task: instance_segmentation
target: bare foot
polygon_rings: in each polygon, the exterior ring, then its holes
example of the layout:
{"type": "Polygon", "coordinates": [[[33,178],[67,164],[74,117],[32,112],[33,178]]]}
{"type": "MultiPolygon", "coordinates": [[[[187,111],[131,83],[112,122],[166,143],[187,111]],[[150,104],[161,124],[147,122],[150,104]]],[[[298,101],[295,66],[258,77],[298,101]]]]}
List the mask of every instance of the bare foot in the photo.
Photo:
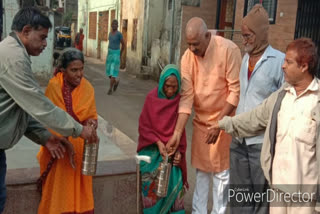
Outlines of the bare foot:
{"type": "Polygon", "coordinates": [[[114,83],[113,91],[115,92],[119,84],[120,80],[119,80],[117,81],[116,81],[115,85],[114,83]]]}
{"type": "Polygon", "coordinates": [[[108,93],[106,94],[111,95],[112,93],[112,89],[109,89],[108,93]]]}

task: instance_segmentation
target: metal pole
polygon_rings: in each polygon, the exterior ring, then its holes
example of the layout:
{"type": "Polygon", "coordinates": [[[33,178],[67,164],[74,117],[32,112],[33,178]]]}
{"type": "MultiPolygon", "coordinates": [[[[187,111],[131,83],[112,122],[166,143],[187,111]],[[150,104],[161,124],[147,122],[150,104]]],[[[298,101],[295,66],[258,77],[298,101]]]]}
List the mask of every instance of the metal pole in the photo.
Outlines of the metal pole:
{"type": "Polygon", "coordinates": [[[135,156],[136,162],[137,179],[136,185],[137,187],[136,201],[137,201],[136,207],[137,209],[137,214],[140,214],[141,209],[140,206],[140,196],[141,198],[140,190],[141,192],[140,183],[140,162],[143,161],[148,162],[146,163],[151,163],[151,158],[149,156],[141,155],[137,155],[135,156]]]}
{"type": "MultiPolygon", "coordinates": [[[[175,60],[172,60],[172,53],[173,49],[172,51],[173,47],[172,49],[173,44],[171,43],[173,43],[174,29],[174,22],[175,24],[174,20],[175,4],[175,0],[172,0],[171,5],[172,3],[171,11],[172,9],[171,16],[171,29],[170,38],[169,57],[169,63],[171,63],[175,60]]],[[[170,5],[170,2],[169,3],[170,5]]]]}
{"type": "Polygon", "coordinates": [[[137,164],[136,166],[137,178],[136,182],[137,190],[136,195],[137,199],[136,202],[137,202],[136,206],[137,210],[137,214],[141,213],[140,212],[140,164],[137,164]]]}

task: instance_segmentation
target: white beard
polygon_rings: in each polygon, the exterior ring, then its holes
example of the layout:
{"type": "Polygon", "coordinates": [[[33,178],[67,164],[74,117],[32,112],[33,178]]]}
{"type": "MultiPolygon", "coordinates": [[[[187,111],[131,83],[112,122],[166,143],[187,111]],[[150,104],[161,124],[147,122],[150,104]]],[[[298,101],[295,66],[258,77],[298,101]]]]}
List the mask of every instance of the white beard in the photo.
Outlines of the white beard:
{"type": "Polygon", "coordinates": [[[247,53],[251,53],[252,52],[254,48],[253,45],[245,45],[244,47],[244,51],[247,53]]]}

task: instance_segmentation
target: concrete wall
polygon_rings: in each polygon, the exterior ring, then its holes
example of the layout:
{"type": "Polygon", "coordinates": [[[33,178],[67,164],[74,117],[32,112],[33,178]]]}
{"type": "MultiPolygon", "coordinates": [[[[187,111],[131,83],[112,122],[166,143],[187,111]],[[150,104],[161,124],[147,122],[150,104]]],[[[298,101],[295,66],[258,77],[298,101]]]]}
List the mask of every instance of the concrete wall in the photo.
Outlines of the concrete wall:
{"type": "MultiPolygon", "coordinates": [[[[38,80],[41,85],[47,85],[47,84],[49,80],[52,76],[53,51],[54,35],[54,30],[51,29],[48,34],[47,42],[47,46],[45,50],[40,54],[40,56],[35,57],[31,57],[32,63],[32,69],[35,76],[38,80]]],[[[4,25],[4,37],[8,36],[8,35],[11,31],[11,27],[14,16],[18,11],[19,9],[18,1],[8,0],[4,0],[3,2],[3,6],[5,10],[4,25]]],[[[53,13],[49,13],[51,14],[48,14],[52,24],[53,24],[54,27],[54,17],[53,13]]]]}
{"type": "Polygon", "coordinates": [[[65,3],[64,8],[65,6],[65,12],[69,12],[71,11],[75,14],[79,13],[78,12],[78,0],[67,0],[65,3]]]}
{"type": "MultiPolygon", "coordinates": [[[[97,58],[98,54],[97,52],[98,44],[98,30],[99,16],[99,12],[104,11],[109,11],[109,28],[108,32],[110,32],[111,24],[111,14],[110,10],[116,10],[116,17],[119,21],[120,17],[120,0],[78,0],[78,23],[77,32],[82,27],[84,31],[85,38],[83,42],[85,55],[97,58]],[[89,36],[89,12],[97,12],[97,39],[91,39],[87,36],[89,36]]],[[[107,55],[108,49],[108,41],[101,41],[101,54],[100,59],[105,60],[107,55]]]]}
{"type": "MultiPolygon", "coordinates": [[[[298,0],[278,0],[277,10],[275,24],[270,24],[269,37],[269,41],[271,45],[275,48],[280,50],[284,52],[287,46],[294,38],[295,29],[296,21],[296,17],[298,4],[298,0]],[[280,17],[280,13],[284,14],[280,17]]],[[[243,0],[237,0],[236,10],[235,23],[235,29],[240,31],[241,27],[241,21],[243,17],[245,1],[243,0]]]]}
{"type": "MultiPolygon", "coordinates": [[[[171,58],[169,62],[179,65],[180,64],[180,60],[181,50],[180,50],[182,38],[181,36],[181,32],[183,29],[183,21],[182,17],[183,11],[183,6],[181,2],[177,0],[175,2],[175,7],[174,5],[175,10],[173,16],[173,31],[171,49],[171,54],[169,54],[169,58],[170,56],[171,58]]],[[[193,3],[198,1],[190,1],[190,3],[193,3]]]]}
{"type": "Polygon", "coordinates": [[[180,54],[180,44],[181,40],[180,36],[181,32],[181,19],[182,9],[181,0],[173,0],[171,6],[167,0],[163,10],[163,23],[160,36],[160,39],[154,40],[152,48],[152,52],[151,65],[153,68],[153,75],[159,76],[161,71],[157,63],[159,58],[163,66],[164,66],[170,63],[179,64],[180,54]]]}
{"type": "Polygon", "coordinates": [[[65,7],[64,14],[66,14],[72,11],[72,19],[69,27],[71,27],[71,32],[72,44],[74,44],[74,42],[75,36],[77,32],[78,18],[78,0],[67,0],[65,3],[65,7]]]}
{"type": "Polygon", "coordinates": [[[3,38],[7,37],[8,35],[11,31],[11,27],[14,16],[19,9],[18,1],[7,0],[3,0],[4,15],[3,26],[3,31],[4,29],[3,35],[4,33],[3,38]]]}
{"type": "MultiPolygon", "coordinates": [[[[105,162],[104,174],[101,173],[93,178],[93,188],[95,212],[97,214],[113,213],[122,214],[132,214],[136,213],[136,177],[135,162],[132,158],[131,160],[122,160],[105,162]]],[[[15,169],[9,170],[6,177],[7,185],[7,198],[3,214],[28,214],[37,213],[38,206],[41,198],[40,193],[37,191],[36,180],[39,176],[40,168],[31,168],[27,169],[15,169]]]]}
{"type": "Polygon", "coordinates": [[[62,4],[64,4],[64,0],[59,0],[58,2],[58,6],[61,7],[65,6],[62,4]]]}
{"type": "Polygon", "coordinates": [[[144,1],[147,1],[145,0],[123,0],[122,11],[122,20],[128,20],[127,35],[127,54],[126,67],[126,71],[130,73],[136,74],[140,73],[143,53],[143,45],[146,45],[142,42],[144,41],[143,37],[144,27],[144,10],[145,6],[144,1]],[[131,43],[133,38],[133,19],[138,19],[137,34],[137,47],[135,51],[133,50],[132,49],[131,43]]]}
{"type": "Polygon", "coordinates": [[[181,56],[181,58],[183,54],[188,47],[185,38],[185,29],[186,25],[190,18],[195,17],[201,17],[206,23],[208,27],[208,29],[214,29],[216,24],[217,4],[217,0],[202,0],[200,3],[200,7],[184,6],[183,6],[182,11],[182,15],[181,36],[181,46],[180,50],[181,56]]]}
{"type": "Polygon", "coordinates": [[[146,0],[142,1],[134,0],[123,0],[122,15],[122,19],[128,19],[127,56],[127,71],[136,74],[140,72],[142,63],[145,65],[149,66],[148,72],[155,80],[159,76],[160,70],[158,64],[159,59],[163,66],[169,63],[179,64],[181,56],[187,47],[184,37],[184,29],[188,20],[192,17],[197,16],[202,17],[207,23],[209,28],[214,28],[216,21],[216,8],[217,0],[170,0],[172,1],[166,0],[161,1],[155,0],[146,0]],[[138,42],[136,51],[131,50],[133,18],[138,18],[138,42]]]}
{"type": "Polygon", "coordinates": [[[168,44],[170,41],[171,24],[172,10],[173,9],[169,10],[168,5],[168,0],[164,1],[159,1],[156,7],[150,3],[149,12],[149,16],[153,19],[151,22],[152,24],[149,23],[149,31],[153,32],[151,40],[151,48],[148,42],[148,55],[151,51],[151,58],[149,64],[151,67],[151,71],[150,75],[151,75],[153,79],[157,79],[161,71],[158,65],[158,60],[169,62],[169,46],[168,44]],[[155,20],[158,19],[158,22],[155,20]]]}
{"type": "Polygon", "coordinates": [[[197,16],[203,18],[206,22],[209,28],[213,28],[216,23],[216,0],[201,0],[203,1],[195,0],[172,0],[172,5],[169,5],[169,1],[167,0],[164,6],[162,20],[163,23],[160,36],[160,39],[153,39],[152,50],[151,65],[153,68],[153,75],[159,75],[160,71],[157,62],[159,58],[163,66],[171,63],[179,65],[180,63],[180,59],[187,47],[185,40],[184,32],[187,21],[192,17],[197,16]]]}
{"type": "Polygon", "coordinates": [[[87,27],[87,26],[89,23],[88,5],[86,2],[86,0],[78,0],[78,27],[77,31],[81,28],[83,28],[83,33],[85,36],[83,43],[83,52],[85,55],[89,55],[87,53],[88,34],[89,30],[87,27]]]}
{"type": "MultiPolygon", "coordinates": [[[[175,64],[179,66],[182,52],[181,51],[181,44],[183,44],[184,39],[184,35],[183,31],[185,27],[186,21],[189,18],[184,14],[183,16],[183,11],[187,8],[189,14],[191,18],[192,16],[190,14],[194,14],[201,9],[200,5],[200,1],[172,0],[172,5],[169,5],[169,1],[166,1],[163,11],[163,25],[161,30],[160,39],[153,40],[152,50],[151,65],[153,69],[153,76],[159,77],[161,71],[158,65],[158,59],[160,59],[162,66],[164,66],[170,63],[175,64]],[[192,5],[187,7],[186,5],[192,5]]],[[[205,2],[208,4],[203,6],[204,7],[210,5],[212,6],[210,2],[205,2]]]]}
{"type": "Polygon", "coordinates": [[[149,1],[149,6],[148,11],[145,18],[145,23],[148,27],[147,26],[147,30],[143,31],[146,32],[145,39],[147,42],[147,46],[143,46],[146,48],[146,52],[144,52],[145,57],[146,55],[150,56],[151,52],[152,42],[155,39],[159,39],[161,35],[161,31],[163,24],[163,20],[162,18],[164,14],[164,10],[168,9],[167,8],[165,3],[168,1],[150,0],[149,1]]]}
{"type": "MultiPolygon", "coordinates": [[[[136,164],[135,159],[137,143],[99,116],[97,133],[100,139],[99,146],[98,161],[96,174],[93,178],[93,191],[96,214],[115,213],[119,214],[130,213],[136,213],[136,164]]],[[[36,181],[40,175],[39,163],[36,157],[39,150],[39,145],[33,143],[28,139],[24,137],[12,149],[6,150],[7,166],[6,184],[7,188],[7,201],[5,206],[5,210],[3,214],[32,214],[37,213],[37,209],[40,201],[40,195],[36,188],[36,181]]],[[[80,164],[75,167],[81,167],[80,164]]]]}
{"type": "Polygon", "coordinates": [[[189,6],[198,6],[196,7],[200,6],[200,4],[201,0],[181,0],[182,5],[189,6]]]}

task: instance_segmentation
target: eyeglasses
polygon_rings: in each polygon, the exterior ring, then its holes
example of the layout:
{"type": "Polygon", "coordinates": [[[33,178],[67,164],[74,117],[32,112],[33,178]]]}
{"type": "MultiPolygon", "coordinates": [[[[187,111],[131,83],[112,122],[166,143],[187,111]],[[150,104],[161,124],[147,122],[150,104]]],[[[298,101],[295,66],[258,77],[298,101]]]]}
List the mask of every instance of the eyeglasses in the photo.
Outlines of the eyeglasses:
{"type": "Polygon", "coordinates": [[[253,34],[243,34],[242,37],[242,39],[248,41],[250,39],[255,35],[253,34]]]}

